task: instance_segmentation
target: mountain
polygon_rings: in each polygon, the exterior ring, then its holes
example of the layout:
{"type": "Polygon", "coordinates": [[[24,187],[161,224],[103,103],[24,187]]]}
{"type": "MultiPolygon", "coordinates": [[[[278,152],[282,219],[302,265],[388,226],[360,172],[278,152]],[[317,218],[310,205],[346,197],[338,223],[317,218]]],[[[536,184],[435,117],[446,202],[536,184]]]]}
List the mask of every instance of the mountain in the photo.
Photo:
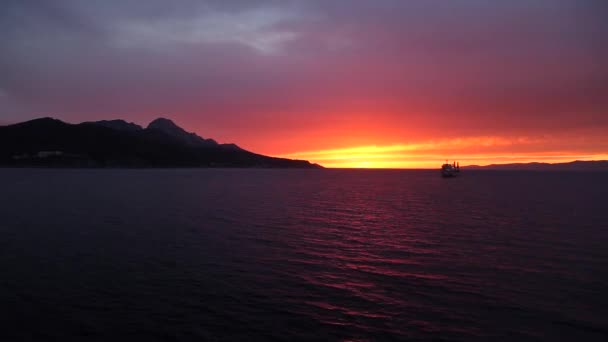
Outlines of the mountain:
{"type": "Polygon", "coordinates": [[[494,164],[483,166],[476,165],[464,166],[461,168],[466,169],[474,169],[497,170],[524,170],[547,171],[557,170],[562,171],[608,171],[608,161],[604,160],[592,161],[581,161],[577,160],[577,161],[562,163],[538,163],[540,162],[524,163],[498,164],[494,164]]]}
{"type": "Polygon", "coordinates": [[[108,120],[75,124],[69,124],[53,118],[43,118],[6,126],[0,126],[0,166],[73,167],[250,167],[273,168],[321,168],[304,160],[294,160],[270,157],[246,151],[233,144],[219,144],[212,139],[205,139],[193,133],[187,132],[168,119],[162,118],[155,120],[145,128],[122,120],[108,120]]]}
{"type": "Polygon", "coordinates": [[[142,127],[136,124],[127,122],[124,120],[101,120],[103,121],[90,122],[86,122],[82,124],[94,124],[118,130],[129,131],[139,131],[143,129],[142,127]]]}
{"type": "Polygon", "coordinates": [[[194,133],[187,132],[172,121],[168,119],[164,118],[158,118],[150,123],[147,128],[149,130],[157,130],[166,134],[171,137],[177,141],[187,145],[194,146],[216,146],[219,144],[212,139],[205,139],[201,137],[194,133]]]}

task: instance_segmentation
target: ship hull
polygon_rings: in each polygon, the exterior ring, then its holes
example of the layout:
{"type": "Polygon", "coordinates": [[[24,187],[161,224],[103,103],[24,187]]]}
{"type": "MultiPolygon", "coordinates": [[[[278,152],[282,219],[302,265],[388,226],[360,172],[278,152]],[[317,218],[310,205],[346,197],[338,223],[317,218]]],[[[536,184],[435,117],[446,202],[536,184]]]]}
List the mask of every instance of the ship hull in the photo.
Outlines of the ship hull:
{"type": "Polygon", "coordinates": [[[442,177],[447,178],[451,177],[455,177],[458,176],[459,173],[457,172],[448,172],[442,171],[441,173],[442,177]]]}

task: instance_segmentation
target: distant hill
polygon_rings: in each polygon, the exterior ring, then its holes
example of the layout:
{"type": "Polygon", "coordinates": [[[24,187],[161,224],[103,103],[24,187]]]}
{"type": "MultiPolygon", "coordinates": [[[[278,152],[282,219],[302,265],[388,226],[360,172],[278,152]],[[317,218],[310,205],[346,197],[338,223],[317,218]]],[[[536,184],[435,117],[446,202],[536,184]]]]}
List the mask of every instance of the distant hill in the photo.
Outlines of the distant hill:
{"type": "Polygon", "coordinates": [[[477,169],[500,170],[529,170],[548,171],[553,170],[576,171],[608,171],[608,161],[604,160],[600,160],[598,161],[576,161],[561,163],[538,163],[540,162],[524,163],[498,164],[494,164],[483,166],[473,165],[461,167],[464,169],[477,169]]]}
{"type": "Polygon", "coordinates": [[[189,133],[168,119],[160,118],[153,121],[146,128],[121,120],[108,120],[75,124],[69,124],[53,118],[43,118],[6,126],[0,126],[0,166],[55,167],[248,167],[271,168],[321,168],[304,160],[294,160],[265,156],[247,151],[233,144],[218,144],[215,140],[202,138],[194,133],[189,133]]]}

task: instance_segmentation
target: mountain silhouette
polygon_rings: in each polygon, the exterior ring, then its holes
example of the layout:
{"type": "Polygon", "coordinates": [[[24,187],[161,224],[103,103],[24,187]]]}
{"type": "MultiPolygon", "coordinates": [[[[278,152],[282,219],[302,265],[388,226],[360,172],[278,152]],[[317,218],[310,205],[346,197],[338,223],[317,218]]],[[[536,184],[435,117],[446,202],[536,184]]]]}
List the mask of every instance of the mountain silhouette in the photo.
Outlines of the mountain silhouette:
{"type": "Polygon", "coordinates": [[[522,163],[498,164],[494,164],[483,166],[475,165],[463,166],[464,169],[498,170],[520,170],[543,171],[595,171],[593,170],[604,171],[608,170],[608,160],[583,161],[577,160],[576,161],[560,163],[544,163],[540,162],[522,163]]]}
{"type": "Polygon", "coordinates": [[[93,122],[85,122],[85,124],[95,124],[99,125],[118,130],[131,131],[138,131],[143,129],[142,127],[136,124],[127,122],[124,120],[119,120],[105,120],[93,122]]]}
{"type": "Polygon", "coordinates": [[[265,156],[244,150],[233,144],[218,144],[214,139],[207,139],[186,131],[168,119],[160,118],[153,121],[145,128],[122,120],[108,120],[70,124],[48,117],[0,127],[0,165],[5,166],[52,167],[249,167],[272,168],[321,168],[304,160],[295,160],[265,156]]]}
{"type": "Polygon", "coordinates": [[[164,118],[158,118],[150,123],[147,128],[149,130],[157,130],[163,132],[177,141],[187,145],[196,146],[215,146],[219,144],[212,139],[205,139],[201,137],[194,133],[187,132],[172,121],[168,119],[164,118]]]}

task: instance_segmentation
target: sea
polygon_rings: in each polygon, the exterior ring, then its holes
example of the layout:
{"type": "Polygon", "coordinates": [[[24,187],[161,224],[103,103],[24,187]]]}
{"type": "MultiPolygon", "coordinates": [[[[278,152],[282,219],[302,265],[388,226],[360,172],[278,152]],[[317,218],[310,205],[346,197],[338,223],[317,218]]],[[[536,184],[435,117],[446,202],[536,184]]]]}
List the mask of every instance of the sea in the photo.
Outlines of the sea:
{"type": "Polygon", "coordinates": [[[438,170],[155,169],[0,169],[0,341],[499,341],[608,341],[608,174],[601,172],[463,171],[461,177],[441,178],[438,170]]]}

